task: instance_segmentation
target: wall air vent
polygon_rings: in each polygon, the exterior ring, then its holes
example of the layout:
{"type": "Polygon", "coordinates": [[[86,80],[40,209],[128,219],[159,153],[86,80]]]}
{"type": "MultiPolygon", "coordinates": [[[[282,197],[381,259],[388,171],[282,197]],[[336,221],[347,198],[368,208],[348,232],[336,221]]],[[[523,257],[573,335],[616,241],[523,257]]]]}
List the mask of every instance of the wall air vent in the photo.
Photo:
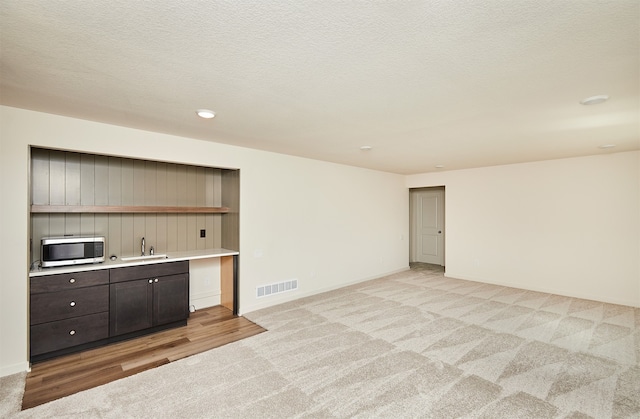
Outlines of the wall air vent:
{"type": "Polygon", "coordinates": [[[272,284],[256,287],[256,297],[259,298],[266,297],[272,295],[296,290],[298,287],[298,279],[290,280],[272,284]]]}

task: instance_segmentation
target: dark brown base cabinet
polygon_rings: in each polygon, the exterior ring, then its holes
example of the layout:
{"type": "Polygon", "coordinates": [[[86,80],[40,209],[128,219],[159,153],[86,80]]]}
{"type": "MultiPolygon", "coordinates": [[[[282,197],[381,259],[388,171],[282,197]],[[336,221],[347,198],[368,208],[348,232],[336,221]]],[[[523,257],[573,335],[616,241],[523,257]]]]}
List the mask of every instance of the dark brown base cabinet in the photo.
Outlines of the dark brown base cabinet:
{"type": "Polygon", "coordinates": [[[30,295],[30,360],[34,362],[90,348],[176,326],[185,325],[189,314],[189,261],[180,261],[83,272],[32,277],[30,295]]]}
{"type": "MultiPolygon", "coordinates": [[[[126,268],[118,268],[123,278],[133,279],[110,284],[110,336],[116,336],[186,319],[189,315],[188,306],[189,293],[188,288],[188,263],[187,266],[187,273],[180,273],[180,266],[169,266],[161,272],[154,270],[154,275],[148,276],[148,273],[138,267],[126,268]],[[142,274],[145,278],[139,279],[142,274]]],[[[122,277],[117,276],[116,280],[122,277]]]]}

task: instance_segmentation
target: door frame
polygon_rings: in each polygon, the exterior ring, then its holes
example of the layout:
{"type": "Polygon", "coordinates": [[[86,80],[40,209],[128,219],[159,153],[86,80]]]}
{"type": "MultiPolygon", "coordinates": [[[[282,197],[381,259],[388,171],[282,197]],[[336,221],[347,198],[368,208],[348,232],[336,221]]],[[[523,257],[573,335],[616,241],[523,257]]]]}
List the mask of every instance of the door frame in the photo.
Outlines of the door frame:
{"type": "Polygon", "coordinates": [[[442,191],[443,199],[443,236],[442,240],[443,264],[442,266],[446,268],[446,189],[444,185],[440,186],[413,188],[409,188],[409,220],[410,224],[409,228],[410,234],[409,247],[409,263],[416,262],[417,239],[418,235],[416,229],[417,227],[416,216],[413,199],[414,194],[419,192],[442,191]]]}

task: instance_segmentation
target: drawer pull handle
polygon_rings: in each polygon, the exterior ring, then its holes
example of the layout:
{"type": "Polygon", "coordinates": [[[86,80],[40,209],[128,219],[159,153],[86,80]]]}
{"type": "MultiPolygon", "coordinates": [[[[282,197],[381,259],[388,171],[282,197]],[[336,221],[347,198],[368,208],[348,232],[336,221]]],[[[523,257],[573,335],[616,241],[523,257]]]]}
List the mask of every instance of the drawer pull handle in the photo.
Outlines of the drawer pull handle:
{"type": "Polygon", "coordinates": [[[155,278],[154,281],[155,282],[157,283],[158,282],[158,278],[155,278]]]}
{"type": "Polygon", "coordinates": [[[150,279],[149,278],[148,283],[152,284],[154,282],[152,281],[154,280],[150,279]]]}
{"type": "Polygon", "coordinates": [[[73,284],[74,283],[77,281],[73,278],[71,278],[70,280],[69,278],[69,283],[73,284]]]}
{"type": "Polygon", "coordinates": [[[70,304],[71,307],[74,307],[76,305],[75,301],[71,301],[70,304]]]}
{"type": "Polygon", "coordinates": [[[73,336],[74,335],[76,334],[76,331],[74,330],[72,330],[68,333],[73,336]]]}

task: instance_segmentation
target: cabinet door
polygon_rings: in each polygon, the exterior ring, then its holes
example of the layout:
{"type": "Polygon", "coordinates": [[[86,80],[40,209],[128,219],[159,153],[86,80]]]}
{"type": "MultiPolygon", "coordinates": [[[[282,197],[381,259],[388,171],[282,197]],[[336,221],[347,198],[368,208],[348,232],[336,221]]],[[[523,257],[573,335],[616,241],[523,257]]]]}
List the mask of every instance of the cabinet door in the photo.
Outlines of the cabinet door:
{"type": "Polygon", "coordinates": [[[154,279],[154,325],[160,325],[182,320],[187,319],[189,314],[188,305],[189,292],[188,289],[188,274],[179,274],[177,275],[163,276],[154,279]]]}
{"type": "Polygon", "coordinates": [[[153,327],[153,284],[147,279],[110,284],[110,336],[115,336],[148,328],[153,327]]]}

